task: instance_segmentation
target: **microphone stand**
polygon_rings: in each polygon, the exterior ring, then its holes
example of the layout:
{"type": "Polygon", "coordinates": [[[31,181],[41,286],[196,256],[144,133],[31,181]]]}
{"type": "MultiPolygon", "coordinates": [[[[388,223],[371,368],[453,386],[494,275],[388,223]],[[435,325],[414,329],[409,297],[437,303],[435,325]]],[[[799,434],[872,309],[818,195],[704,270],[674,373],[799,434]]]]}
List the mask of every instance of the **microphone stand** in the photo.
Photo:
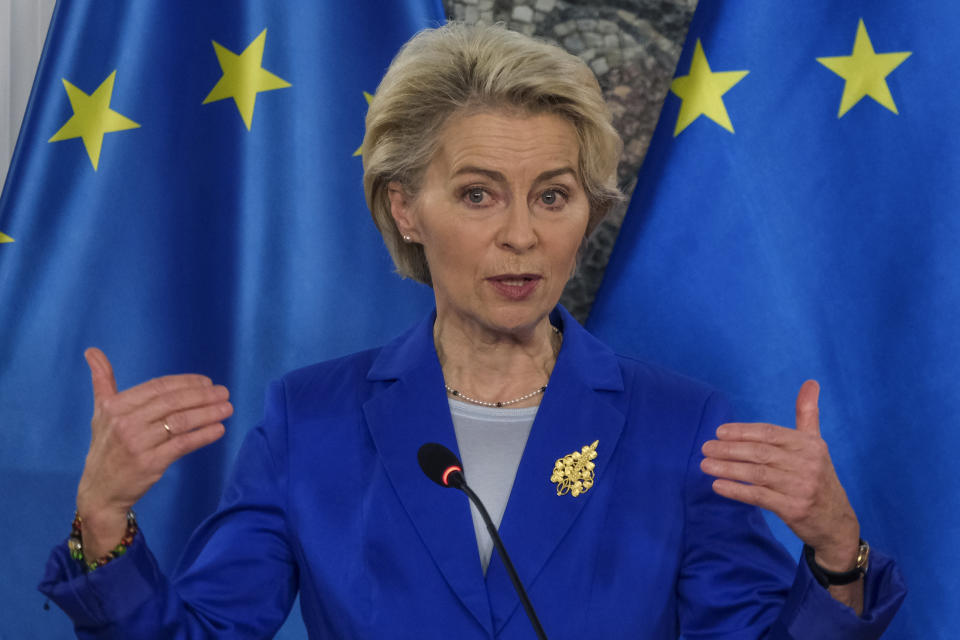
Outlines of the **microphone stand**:
{"type": "Polygon", "coordinates": [[[491,537],[497,551],[500,555],[522,604],[539,640],[547,640],[547,637],[539,621],[527,594],[511,561],[495,527],[487,511],[481,501],[469,487],[460,473],[453,473],[449,479],[450,484],[463,491],[477,508],[491,537]]]}

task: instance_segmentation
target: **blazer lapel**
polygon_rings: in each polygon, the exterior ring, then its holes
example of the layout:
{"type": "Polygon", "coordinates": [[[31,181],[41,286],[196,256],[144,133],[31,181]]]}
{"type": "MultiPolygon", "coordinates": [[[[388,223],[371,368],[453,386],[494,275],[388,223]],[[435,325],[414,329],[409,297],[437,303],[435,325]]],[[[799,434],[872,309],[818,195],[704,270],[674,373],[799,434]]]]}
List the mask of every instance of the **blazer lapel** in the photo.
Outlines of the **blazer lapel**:
{"type": "Polygon", "coordinates": [[[417,455],[420,446],[430,441],[443,444],[459,455],[441,371],[432,340],[433,314],[407,335],[384,347],[368,374],[368,379],[383,381],[384,388],[364,403],[364,411],[370,432],[393,487],[428,551],[450,587],[483,628],[492,633],[490,606],[478,557],[477,545],[467,497],[459,491],[440,487],[425,476],[419,467],[417,455]]]}
{"type": "MultiPolygon", "coordinates": [[[[564,327],[564,343],[544,395],[519,466],[499,532],[523,583],[530,591],[544,565],[594,494],[589,490],[577,497],[567,494],[559,497],[550,477],[557,459],[598,441],[595,463],[595,484],[603,484],[606,466],[618,442],[626,418],[605,400],[606,392],[624,390],[619,368],[612,351],[587,333],[561,306],[553,318],[564,327]]],[[[499,632],[518,608],[519,600],[499,555],[494,554],[488,568],[486,579],[495,632],[499,632]]]]}

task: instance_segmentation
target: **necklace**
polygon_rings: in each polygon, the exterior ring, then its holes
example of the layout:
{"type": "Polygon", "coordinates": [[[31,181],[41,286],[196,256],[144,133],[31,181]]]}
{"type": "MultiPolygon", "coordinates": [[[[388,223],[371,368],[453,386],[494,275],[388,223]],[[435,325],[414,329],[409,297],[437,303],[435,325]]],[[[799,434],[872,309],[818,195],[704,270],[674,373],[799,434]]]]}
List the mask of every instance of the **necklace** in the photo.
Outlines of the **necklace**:
{"type": "Polygon", "coordinates": [[[514,399],[506,401],[496,402],[488,402],[472,398],[463,394],[457,390],[445,384],[446,391],[455,397],[477,405],[499,408],[517,403],[544,392],[547,388],[547,385],[543,385],[534,391],[514,399]]]}
{"type": "MultiPolygon", "coordinates": [[[[468,396],[453,388],[447,384],[445,384],[446,391],[455,397],[476,405],[499,408],[515,404],[545,392],[547,388],[545,384],[533,391],[511,400],[495,402],[489,402],[476,399],[468,396]]],[[[562,342],[562,334],[556,326],[550,326],[554,333],[562,342]]]]}

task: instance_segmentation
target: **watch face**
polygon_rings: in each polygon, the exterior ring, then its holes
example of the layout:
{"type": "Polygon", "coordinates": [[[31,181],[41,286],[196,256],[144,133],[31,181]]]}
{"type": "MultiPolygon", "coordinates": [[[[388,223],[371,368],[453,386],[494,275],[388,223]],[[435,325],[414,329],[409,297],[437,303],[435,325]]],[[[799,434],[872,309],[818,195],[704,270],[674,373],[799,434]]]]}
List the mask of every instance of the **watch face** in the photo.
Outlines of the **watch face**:
{"type": "Polygon", "coordinates": [[[863,542],[859,548],[858,555],[856,563],[856,568],[865,570],[867,568],[870,549],[867,543],[863,542]]]}

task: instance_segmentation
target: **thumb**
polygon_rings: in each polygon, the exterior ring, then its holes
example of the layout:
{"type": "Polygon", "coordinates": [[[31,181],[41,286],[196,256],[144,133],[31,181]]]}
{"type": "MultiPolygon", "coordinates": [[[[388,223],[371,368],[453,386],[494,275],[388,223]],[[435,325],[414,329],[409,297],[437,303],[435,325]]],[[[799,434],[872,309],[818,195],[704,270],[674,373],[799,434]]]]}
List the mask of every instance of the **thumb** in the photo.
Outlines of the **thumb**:
{"type": "Polygon", "coordinates": [[[112,367],[106,355],[99,348],[91,347],[84,352],[84,356],[90,369],[95,403],[112,396],[117,393],[117,387],[112,367]]]}
{"type": "Polygon", "coordinates": [[[818,400],[820,388],[817,380],[807,380],[801,387],[798,393],[796,403],[796,427],[798,431],[819,435],[820,431],[818,400]]]}

